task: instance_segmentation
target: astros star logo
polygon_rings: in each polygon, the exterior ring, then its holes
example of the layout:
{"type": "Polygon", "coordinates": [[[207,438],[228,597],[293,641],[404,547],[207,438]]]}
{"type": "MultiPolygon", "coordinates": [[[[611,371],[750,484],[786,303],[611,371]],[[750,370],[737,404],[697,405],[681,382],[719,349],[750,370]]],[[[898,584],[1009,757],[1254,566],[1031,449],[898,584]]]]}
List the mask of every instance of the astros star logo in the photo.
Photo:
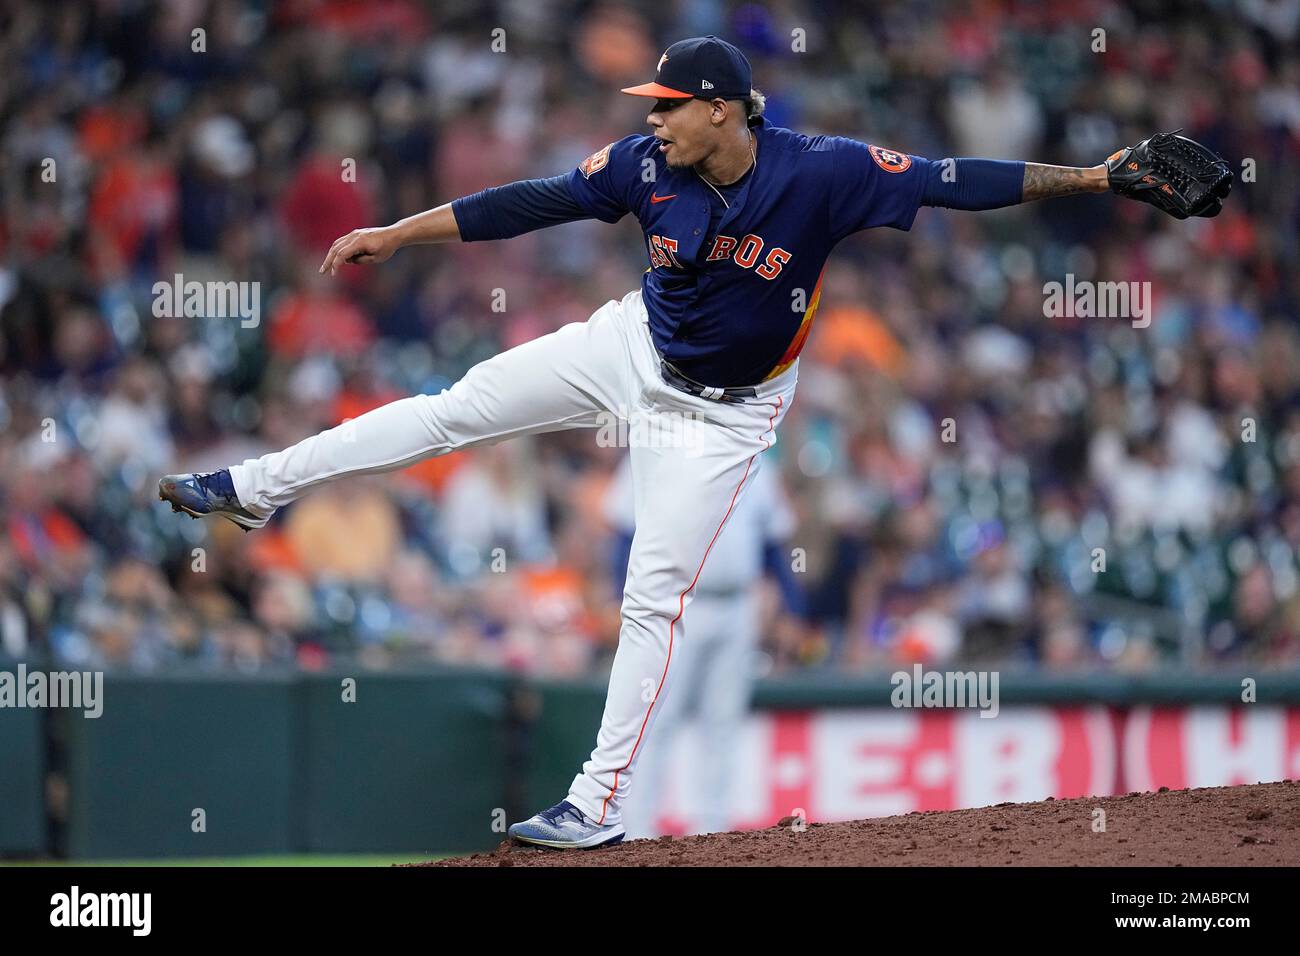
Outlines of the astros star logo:
{"type": "Polygon", "coordinates": [[[893,173],[900,173],[907,170],[911,164],[911,157],[893,150],[869,144],[868,148],[876,164],[886,171],[893,173]]]}

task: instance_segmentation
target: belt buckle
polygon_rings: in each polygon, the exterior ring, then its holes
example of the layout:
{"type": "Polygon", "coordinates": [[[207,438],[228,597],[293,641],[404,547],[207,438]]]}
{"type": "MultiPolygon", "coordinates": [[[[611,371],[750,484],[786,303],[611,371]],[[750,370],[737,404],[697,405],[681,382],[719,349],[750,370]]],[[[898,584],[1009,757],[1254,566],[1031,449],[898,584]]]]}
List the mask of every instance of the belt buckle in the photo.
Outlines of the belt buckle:
{"type": "Polygon", "coordinates": [[[730,389],[706,386],[688,377],[661,356],[661,375],[667,383],[683,392],[715,402],[733,404],[745,404],[745,398],[730,393],[730,389]]]}

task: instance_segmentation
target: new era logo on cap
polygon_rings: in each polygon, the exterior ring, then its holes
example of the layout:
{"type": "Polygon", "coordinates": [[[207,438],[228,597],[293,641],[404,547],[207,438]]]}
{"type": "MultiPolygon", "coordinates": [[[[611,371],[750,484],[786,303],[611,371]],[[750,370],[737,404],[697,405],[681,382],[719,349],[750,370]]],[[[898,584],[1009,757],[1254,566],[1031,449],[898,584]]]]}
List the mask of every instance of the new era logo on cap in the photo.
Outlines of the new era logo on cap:
{"type": "Polygon", "coordinates": [[[704,98],[748,99],[752,85],[752,74],[749,62],[738,48],[724,40],[712,35],[677,41],[665,51],[658,63],[656,81],[623,89],[623,93],[664,99],[704,98]]]}

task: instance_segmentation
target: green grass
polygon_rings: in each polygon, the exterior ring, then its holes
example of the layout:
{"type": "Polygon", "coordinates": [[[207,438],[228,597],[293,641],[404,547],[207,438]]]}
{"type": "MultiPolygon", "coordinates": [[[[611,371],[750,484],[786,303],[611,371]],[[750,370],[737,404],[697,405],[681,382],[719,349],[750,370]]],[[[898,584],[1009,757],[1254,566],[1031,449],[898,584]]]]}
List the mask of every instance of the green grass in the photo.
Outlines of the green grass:
{"type": "Polygon", "coordinates": [[[271,867],[386,867],[395,864],[419,862],[445,858],[447,854],[436,855],[414,852],[407,854],[302,854],[200,858],[183,857],[156,859],[0,861],[0,867],[13,866],[69,866],[82,867],[105,866],[144,866],[216,867],[239,866],[271,867]]]}

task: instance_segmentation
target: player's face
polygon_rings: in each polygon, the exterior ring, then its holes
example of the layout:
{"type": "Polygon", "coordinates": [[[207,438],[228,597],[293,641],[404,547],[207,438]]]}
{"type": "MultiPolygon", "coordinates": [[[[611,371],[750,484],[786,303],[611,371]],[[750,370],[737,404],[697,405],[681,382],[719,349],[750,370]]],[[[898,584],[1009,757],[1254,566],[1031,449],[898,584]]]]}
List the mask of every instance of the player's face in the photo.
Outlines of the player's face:
{"type": "Polygon", "coordinates": [[[719,137],[718,127],[712,122],[713,108],[708,101],[696,99],[658,99],[646,119],[660,143],[660,151],[670,167],[690,167],[707,158],[716,147],[719,137]]]}

